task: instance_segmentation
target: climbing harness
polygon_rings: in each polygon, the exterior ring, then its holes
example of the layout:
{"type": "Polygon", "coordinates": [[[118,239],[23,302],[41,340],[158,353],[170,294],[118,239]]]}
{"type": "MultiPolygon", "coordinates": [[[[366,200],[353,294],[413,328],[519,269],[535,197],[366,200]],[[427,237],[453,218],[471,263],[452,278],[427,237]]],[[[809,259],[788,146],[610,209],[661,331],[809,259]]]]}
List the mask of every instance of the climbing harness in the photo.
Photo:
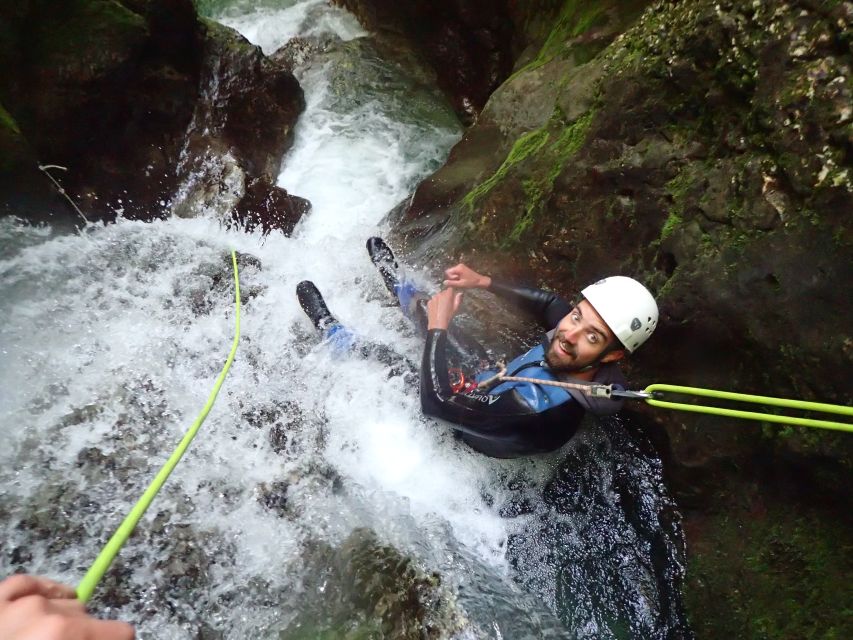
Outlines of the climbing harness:
{"type": "Polygon", "coordinates": [[[552,381],[526,377],[506,376],[506,368],[502,365],[497,374],[479,384],[478,388],[486,388],[497,382],[514,381],[553,386],[580,391],[594,398],[621,398],[647,401],[649,405],[661,408],[752,420],[816,428],[853,432],[853,424],[821,419],[782,415],[757,411],[748,411],[665,400],[666,394],[688,395],[806,411],[834,414],[853,417],[853,407],[799,400],[779,398],[700,388],[656,383],[648,386],[642,391],[625,390],[617,386],[593,383],[552,381]]]}
{"type": "Polygon", "coordinates": [[[236,325],[234,337],[229,355],[202,410],[174,451],[100,553],[77,587],[76,591],[78,600],[85,604],[91,597],[95,589],[114,559],[133,531],[135,527],[186,451],[211,409],[234,359],[240,336],[240,291],[236,252],[232,250],[231,255],[235,286],[236,325]]]}

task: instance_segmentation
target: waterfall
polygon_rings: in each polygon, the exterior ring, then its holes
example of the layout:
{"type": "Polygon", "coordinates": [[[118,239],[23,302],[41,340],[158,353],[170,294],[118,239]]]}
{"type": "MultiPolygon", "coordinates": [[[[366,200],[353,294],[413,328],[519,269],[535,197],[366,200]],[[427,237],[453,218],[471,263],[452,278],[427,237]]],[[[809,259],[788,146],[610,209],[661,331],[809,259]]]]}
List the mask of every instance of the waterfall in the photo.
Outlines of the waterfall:
{"type": "MultiPolygon", "coordinates": [[[[398,630],[396,637],[465,638],[619,637],[623,627],[652,638],[668,630],[657,609],[660,599],[681,597],[659,592],[652,553],[672,555],[680,534],[645,529],[672,506],[662,484],[659,464],[624,437],[609,438],[608,427],[593,424],[569,446],[569,457],[583,471],[584,481],[551,483],[567,452],[530,460],[491,460],[464,447],[445,427],[421,415],[414,371],[420,358],[420,341],[390,299],[363,247],[369,235],[383,235],[382,217],[443,162],[462,130],[442,98],[373,54],[352,16],[319,0],[219,6],[216,16],[270,53],[296,35],[323,37],[331,44],[297,71],[308,103],[277,182],[291,193],[310,199],[313,208],[290,237],[231,232],[209,217],[87,226],[77,234],[0,218],[0,430],[1,573],[24,569],[75,584],[201,408],[229,349],[234,317],[229,249],[240,252],[244,305],[242,345],[218,400],[196,440],[109,573],[92,603],[98,612],[135,623],[140,638],[258,638],[373,637],[379,608],[370,598],[378,580],[391,595],[382,605],[426,626],[411,637],[398,630]],[[313,279],[342,323],[395,354],[390,363],[336,354],[321,343],[295,299],[295,285],[313,279]],[[639,531],[611,481],[626,476],[645,510],[639,531]],[[549,491],[567,491],[578,513],[541,506],[549,491]],[[412,591],[432,593],[427,613],[407,609],[412,591]],[[584,563],[575,579],[558,562],[584,563]],[[625,568],[625,578],[605,581],[616,565],[625,568]],[[627,451],[642,462],[634,476],[627,451]],[[564,594],[549,598],[560,580],[564,594]]],[[[412,276],[427,284],[425,275],[412,266],[412,276]]]]}

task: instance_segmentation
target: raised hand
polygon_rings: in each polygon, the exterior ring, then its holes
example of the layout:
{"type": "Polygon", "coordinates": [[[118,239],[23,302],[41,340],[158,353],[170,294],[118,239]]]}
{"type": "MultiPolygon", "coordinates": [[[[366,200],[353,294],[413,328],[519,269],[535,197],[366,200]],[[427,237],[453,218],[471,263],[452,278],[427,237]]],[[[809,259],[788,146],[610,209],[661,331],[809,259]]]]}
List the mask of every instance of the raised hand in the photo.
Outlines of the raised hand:
{"type": "Polygon", "coordinates": [[[445,287],[464,288],[488,288],[491,284],[491,277],[480,274],[463,263],[460,263],[444,271],[446,278],[443,283],[445,287]]]}

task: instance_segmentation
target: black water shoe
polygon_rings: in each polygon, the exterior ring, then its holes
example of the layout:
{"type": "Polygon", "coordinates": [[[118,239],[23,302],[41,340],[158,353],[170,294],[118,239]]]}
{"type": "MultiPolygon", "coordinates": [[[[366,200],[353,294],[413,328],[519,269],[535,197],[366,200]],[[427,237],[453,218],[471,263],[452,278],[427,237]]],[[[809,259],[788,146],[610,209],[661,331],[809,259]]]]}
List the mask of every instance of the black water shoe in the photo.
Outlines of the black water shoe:
{"type": "Polygon", "coordinates": [[[330,312],[321,294],[313,282],[306,280],[299,283],[296,288],[297,297],[302,308],[306,314],[318,330],[322,331],[331,325],[338,322],[330,312]]]}
{"type": "Polygon", "coordinates": [[[388,290],[397,298],[399,290],[398,264],[391,250],[385,242],[380,237],[372,237],[367,240],[367,249],[373,263],[379,271],[388,290]]]}

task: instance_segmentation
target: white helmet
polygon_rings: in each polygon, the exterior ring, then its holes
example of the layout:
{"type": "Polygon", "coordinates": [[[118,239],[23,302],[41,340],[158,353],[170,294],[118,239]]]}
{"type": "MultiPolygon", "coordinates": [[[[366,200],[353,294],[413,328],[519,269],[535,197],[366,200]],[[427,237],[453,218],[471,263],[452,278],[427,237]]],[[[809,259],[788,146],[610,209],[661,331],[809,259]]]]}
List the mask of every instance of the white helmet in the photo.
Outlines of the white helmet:
{"type": "Polygon", "coordinates": [[[631,278],[623,276],[611,276],[598,281],[582,290],[582,295],[594,308],[622,344],[629,352],[633,352],[649,338],[657,325],[659,314],[657,305],[652,295],[642,284],[631,278]]]}

